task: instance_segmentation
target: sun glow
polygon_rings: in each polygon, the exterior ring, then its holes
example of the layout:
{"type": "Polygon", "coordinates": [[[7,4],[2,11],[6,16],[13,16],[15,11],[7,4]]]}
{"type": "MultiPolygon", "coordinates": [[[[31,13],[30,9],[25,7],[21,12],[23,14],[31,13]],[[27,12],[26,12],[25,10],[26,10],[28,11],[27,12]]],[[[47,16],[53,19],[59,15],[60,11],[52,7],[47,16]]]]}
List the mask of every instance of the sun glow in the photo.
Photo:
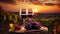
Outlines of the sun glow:
{"type": "Polygon", "coordinates": [[[34,9],[34,12],[37,13],[38,13],[38,9],[34,9]]]}

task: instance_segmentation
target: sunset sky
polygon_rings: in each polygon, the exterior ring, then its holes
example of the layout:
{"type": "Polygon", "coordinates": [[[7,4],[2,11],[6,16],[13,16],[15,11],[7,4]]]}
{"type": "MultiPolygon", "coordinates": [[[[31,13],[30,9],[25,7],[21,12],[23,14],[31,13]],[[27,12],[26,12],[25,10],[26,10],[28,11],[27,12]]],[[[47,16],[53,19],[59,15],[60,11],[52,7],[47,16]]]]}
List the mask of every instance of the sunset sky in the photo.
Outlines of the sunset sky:
{"type": "Polygon", "coordinates": [[[60,7],[56,5],[52,6],[44,5],[36,5],[30,2],[17,2],[17,4],[16,5],[9,3],[0,2],[0,6],[7,12],[17,12],[21,10],[19,9],[26,9],[24,8],[34,9],[36,11],[34,12],[43,13],[60,13],[60,7]]]}

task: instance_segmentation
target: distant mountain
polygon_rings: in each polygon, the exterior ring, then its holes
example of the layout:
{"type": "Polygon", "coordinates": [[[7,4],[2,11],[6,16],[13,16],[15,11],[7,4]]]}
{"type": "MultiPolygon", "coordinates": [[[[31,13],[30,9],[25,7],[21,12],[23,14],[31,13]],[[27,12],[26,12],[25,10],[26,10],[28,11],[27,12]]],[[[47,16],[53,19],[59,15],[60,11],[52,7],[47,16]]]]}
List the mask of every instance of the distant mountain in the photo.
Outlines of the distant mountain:
{"type": "Polygon", "coordinates": [[[37,17],[56,17],[56,16],[60,17],[60,13],[38,13],[37,17]]]}

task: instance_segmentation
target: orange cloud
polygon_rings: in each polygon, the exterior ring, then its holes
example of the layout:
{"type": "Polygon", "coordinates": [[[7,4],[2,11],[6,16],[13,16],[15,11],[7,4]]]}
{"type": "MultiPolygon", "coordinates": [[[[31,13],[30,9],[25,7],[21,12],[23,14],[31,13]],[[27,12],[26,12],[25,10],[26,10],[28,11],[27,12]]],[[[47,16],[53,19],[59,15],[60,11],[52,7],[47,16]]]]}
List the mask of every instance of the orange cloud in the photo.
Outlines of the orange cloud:
{"type": "Polygon", "coordinates": [[[60,8],[57,6],[48,6],[44,5],[46,6],[39,5],[35,5],[31,3],[21,2],[20,4],[20,2],[16,5],[8,4],[4,3],[0,3],[0,6],[3,7],[4,10],[10,12],[17,12],[21,9],[26,8],[30,8],[35,10],[35,12],[42,13],[57,13],[55,12],[59,13],[60,12],[60,8]]]}

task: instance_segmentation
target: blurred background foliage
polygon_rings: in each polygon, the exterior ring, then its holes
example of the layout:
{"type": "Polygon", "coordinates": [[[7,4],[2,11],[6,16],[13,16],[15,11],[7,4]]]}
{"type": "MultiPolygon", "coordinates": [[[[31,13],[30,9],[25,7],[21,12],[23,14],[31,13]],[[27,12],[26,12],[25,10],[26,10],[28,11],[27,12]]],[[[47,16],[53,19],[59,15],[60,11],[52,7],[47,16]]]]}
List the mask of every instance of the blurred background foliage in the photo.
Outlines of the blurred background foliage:
{"type": "Polygon", "coordinates": [[[7,23],[13,22],[11,23],[21,22],[22,24],[22,19],[20,17],[19,13],[17,12],[18,13],[14,12],[5,12],[1,7],[0,10],[0,20],[3,22],[9,22],[7,23]]]}

